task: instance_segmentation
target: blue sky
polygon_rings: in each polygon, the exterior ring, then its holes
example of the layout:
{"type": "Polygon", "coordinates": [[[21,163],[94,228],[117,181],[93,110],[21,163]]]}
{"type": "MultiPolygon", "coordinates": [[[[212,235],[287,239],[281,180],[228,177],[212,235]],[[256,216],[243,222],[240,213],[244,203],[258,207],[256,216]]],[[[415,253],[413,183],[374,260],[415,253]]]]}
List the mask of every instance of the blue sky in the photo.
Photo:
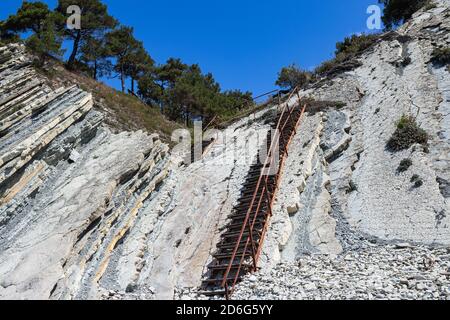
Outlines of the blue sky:
{"type": "MultiPolygon", "coordinates": [[[[274,89],[277,72],[284,66],[294,63],[306,69],[310,69],[333,56],[336,42],[353,33],[367,32],[366,21],[368,17],[366,11],[369,5],[377,4],[378,0],[286,0],[282,1],[256,0],[228,0],[224,1],[204,0],[111,0],[102,2],[108,4],[109,12],[123,24],[134,27],[136,38],[143,41],[150,54],[157,62],[162,63],[170,57],[178,57],[187,63],[199,63],[204,72],[212,72],[223,89],[232,89],[251,90],[255,95],[274,89]]],[[[0,19],[4,19],[20,7],[22,0],[1,0],[0,19]]],[[[52,8],[56,6],[57,0],[44,0],[52,8]]],[[[105,80],[108,84],[118,87],[118,80],[105,80]]]]}

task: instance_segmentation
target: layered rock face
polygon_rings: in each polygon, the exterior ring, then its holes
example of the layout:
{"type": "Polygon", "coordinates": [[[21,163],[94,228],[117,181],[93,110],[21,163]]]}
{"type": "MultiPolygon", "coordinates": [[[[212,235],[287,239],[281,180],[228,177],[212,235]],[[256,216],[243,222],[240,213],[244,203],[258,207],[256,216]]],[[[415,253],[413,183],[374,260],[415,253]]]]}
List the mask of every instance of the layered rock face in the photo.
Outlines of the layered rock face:
{"type": "Polygon", "coordinates": [[[291,186],[288,194],[279,196],[279,206],[283,208],[273,224],[274,236],[267,244],[268,256],[275,257],[275,262],[294,260],[306,252],[337,254],[343,249],[358,248],[360,238],[417,243],[432,245],[450,245],[450,203],[447,191],[450,172],[450,143],[448,131],[449,83],[449,73],[445,66],[436,66],[431,62],[432,52],[437,46],[449,47],[450,14],[448,1],[438,1],[435,8],[417,13],[413,19],[395,32],[389,33],[357,59],[362,65],[354,70],[317,83],[313,88],[303,91],[301,95],[324,101],[334,101],[346,103],[344,108],[324,108],[314,115],[309,115],[298,132],[299,139],[303,139],[290,154],[291,165],[285,175],[291,186]],[[415,115],[420,126],[426,130],[430,138],[428,151],[419,144],[400,152],[391,152],[386,149],[386,145],[402,115],[415,115]],[[402,159],[412,159],[412,166],[405,172],[397,171],[402,159]],[[423,183],[422,187],[415,187],[411,180],[414,175],[419,176],[423,183]],[[406,57],[410,59],[410,64],[402,64],[406,57]]]}
{"type": "MultiPolygon", "coordinates": [[[[184,289],[199,286],[249,170],[270,127],[273,110],[265,110],[235,123],[223,132],[208,132],[216,140],[206,151],[202,160],[189,165],[183,165],[185,147],[177,146],[172,152],[154,135],[138,131],[113,134],[102,122],[102,114],[94,110],[92,96],[76,87],[52,89],[33,69],[21,46],[11,45],[0,50],[0,298],[33,299],[94,299],[98,298],[167,299],[186,297],[184,289]]],[[[264,271],[243,283],[237,297],[250,298],[276,297],[289,298],[373,298],[390,287],[393,298],[448,298],[448,255],[446,249],[428,250],[430,246],[448,247],[450,243],[450,111],[450,79],[448,70],[429,61],[435,47],[450,45],[450,2],[438,0],[435,8],[418,12],[412,20],[396,31],[384,36],[353,63],[358,68],[323,80],[300,93],[300,97],[328,102],[316,110],[307,110],[289,149],[260,263],[264,271]],[[389,152],[385,145],[396,129],[396,122],[404,115],[413,115],[430,137],[428,150],[419,144],[400,152],[389,152]],[[408,282],[409,267],[435,286],[432,292],[415,293],[416,282],[408,282]],[[349,270],[362,270],[356,290],[351,284],[351,273],[342,272],[348,263],[349,270]],[[338,295],[317,288],[332,288],[341,274],[344,286],[338,295]],[[403,172],[397,170],[403,159],[410,159],[413,165],[403,172]],[[320,279],[302,280],[315,274],[314,268],[324,269],[320,279]],[[396,263],[398,243],[407,243],[400,246],[403,268],[396,263]],[[417,175],[424,183],[417,188],[411,180],[417,175]],[[422,257],[433,260],[433,265],[421,266],[422,257]],[[270,292],[256,289],[269,283],[270,292]],[[291,291],[290,282],[302,287],[291,291]],[[309,259],[310,254],[321,256],[309,259]],[[344,294],[355,289],[355,294],[344,294]]],[[[288,105],[298,104],[295,94],[288,105]]]]}
{"type": "Polygon", "coordinates": [[[208,132],[215,140],[202,160],[186,167],[183,162],[186,158],[184,145],[177,146],[170,155],[168,146],[160,142],[157,136],[141,132],[125,132],[114,135],[102,122],[102,114],[94,110],[92,96],[76,87],[51,89],[32,68],[23,47],[12,45],[1,49],[1,107],[2,114],[0,202],[0,298],[27,299],[98,299],[112,292],[127,292],[130,297],[172,299],[177,287],[198,287],[220,235],[220,230],[239,195],[240,188],[270,125],[255,121],[271,112],[264,111],[238,122],[223,132],[208,132]]]}
{"type": "Polygon", "coordinates": [[[448,270],[450,237],[450,203],[448,190],[450,174],[449,104],[450,76],[448,67],[432,64],[432,53],[436,47],[450,47],[450,0],[435,1],[435,7],[418,11],[411,20],[395,32],[388,33],[356,60],[358,68],[321,81],[301,94],[318,100],[345,102],[345,108],[322,108],[321,112],[307,116],[299,133],[307,143],[298,145],[290,154],[291,164],[285,175],[288,194],[280,194],[278,205],[281,209],[274,219],[266,246],[266,267],[255,277],[249,277],[238,290],[236,297],[246,299],[282,298],[333,299],[446,299],[450,298],[448,270]],[[392,152],[386,149],[387,142],[397,128],[397,123],[403,115],[412,115],[429,136],[429,146],[415,145],[404,151],[392,152]],[[413,164],[405,171],[398,171],[400,163],[409,158],[413,164]],[[325,254],[325,257],[308,257],[308,254],[325,254]],[[349,258],[333,258],[342,252],[349,258]],[[361,277],[353,280],[356,268],[361,277]],[[352,275],[352,280],[347,283],[347,272],[352,275]],[[418,177],[424,184],[414,185],[418,177]],[[320,270],[307,269],[312,265],[320,270]]]}
{"type": "Polygon", "coordinates": [[[169,161],[167,155],[168,147],[160,142],[157,136],[141,132],[114,134],[101,125],[103,116],[94,110],[92,96],[76,87],[51,89],[31,66],[22,46],[11,45],[0,49],[0,235],[0,298],[35,299],[89,297],[81,286],[95,287],[94,283],[100,279],[108,265],[113,251],[134,224],[137,212],[168,173],[169,161]]]}

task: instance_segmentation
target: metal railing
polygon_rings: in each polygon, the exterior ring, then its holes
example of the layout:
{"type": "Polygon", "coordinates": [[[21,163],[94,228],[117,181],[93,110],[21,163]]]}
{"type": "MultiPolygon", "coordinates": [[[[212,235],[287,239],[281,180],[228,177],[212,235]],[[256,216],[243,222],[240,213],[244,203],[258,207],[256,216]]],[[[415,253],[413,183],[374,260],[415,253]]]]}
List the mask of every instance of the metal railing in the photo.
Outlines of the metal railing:
{"type": "MultiPolygon", "coordinates": [[[[257,265],[262,249],[262,245],[267,231],[269,218],[272,216],[272,208],[276,193],[279,187],[280,178],[285,158],[287,154],[287,150],[293,135],[291,131],[287,141],[284,141],[284,131],[287,127],[288,123],[292,125],[294,133],[305,111],[306,105],[304,105],[298,118],[295,120],[293,116],[296,104],[289,108],[289,102],[296,92],[298,99],[300,105],[300,96],[296,87],[290,94],[285,105],[282,109],[275,130],[275,134],[271,139],[270,147],[267,153],[267,156],[261,169],[261,172],[241,229],[228,266],[225,272],[221,286],[225,289],[227,300],[233,291],[236,284],[239,278],[241,269],[246,261],[247,249],[251,244],[252,260],[252,272],[257,271],[257,265]],[[276,153],[279,152],[280,140],[283,140],[284,151],[283,150],[276,175],[274,190],[269,190],[269,175],[265,171],[273,166],[276,158],[276,153]],[[264,203],[267,200],[267,209],[260,212],[266,217],[259,243],[258,248],[256,248],[253,236],[255,226],[261,207],[264,203]],[[229,283],[229,276],[234,264],[236,258],[241,258],[230,289],[229,283]],[[247,228],[248,235],[241,257],[238,256],[239,247],[241,247],[241,241],[247,228]],[[257,202],[256,210],[252,209],[257,202]],[[254,212],[253,219],[250,218],[254,212]],[[262,185],[262,191],[259,190],[262,185]]],[[[280,106],[281,108],[281,100],[280,95],[278,95],[280,106]]]]}

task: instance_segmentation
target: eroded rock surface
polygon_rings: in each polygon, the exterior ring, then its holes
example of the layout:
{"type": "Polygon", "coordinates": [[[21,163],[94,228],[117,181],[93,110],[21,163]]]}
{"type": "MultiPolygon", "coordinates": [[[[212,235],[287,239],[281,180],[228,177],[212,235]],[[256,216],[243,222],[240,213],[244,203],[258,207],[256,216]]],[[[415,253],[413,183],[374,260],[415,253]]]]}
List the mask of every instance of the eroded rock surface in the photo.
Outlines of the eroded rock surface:
{"type": "MultiPolygon", "coordinates": [[[[139,131],[114,134],[102,122],[103,115],[94,109],[93,97],[75,86],[53,90],[35,73],[21,46],[11,45],[0,49],[0,238],[0,299],[150,299],[199,298],[195,293],[200,284],[251,165],[270,127],[270,110],[265,110],[235,123],[222,133],[212,132],[216,139],[205,153],[202,161],[184,166],[184,149],[172,151],[154,135],[139,131]]],[[[307,111],[289,149],[260,262],[261,272],[249,277],[238,289],[236,298],[337,298],[341,299],[411,298],[448,299],[448,247],[450,243],[450,119],[449,70],[430,61],[435,46],[450,46],[450,2],[438,0],[435,8],[420,11],[400,29],[383,37],[349,66],[300,93],[300,97],[329,102],[321,110],[307,111]],[[428,149],[416,144],[408,150],[392,153],[385,148],[402,114],[412,114],[430,136],[428,149]],[[412,166],[402,173],[397,170],[401,161],[407,158],[412,161],[412,166]],[[410,180],[417,175],[423,183],[419,188],[410,180]],[[362,273],[355,284],[352,277],[359,269],[362,273]],[[412,60],[408,65],[400,63],[408,57],[412,60]]],[[[295,94],[289,104],[298,103],[295,94]]]]}
{"type": "Polygon", "coordinates": [[[91,95],[75,87],[52,90],[32,68],[22,46],[12,45],[0,49],[0,76],[1,80],[0,91],[1,128],[0,147],[0,273],[0,298],[34,299],[90,297],[83,289],[86,282],[91,289],[96,287],[96,281],[108,264],[111,253],[133,224],[137,212],[167,174],[169,161],[167,155],[168,147],[160,142],[157,136],[141,132],[113,134],[101,125],[102,115],[92,110],[93,100],[91,95]],[[86,270],[93,271],[92,264],[96,265],[97,273],[86,275],[86,270]]]}

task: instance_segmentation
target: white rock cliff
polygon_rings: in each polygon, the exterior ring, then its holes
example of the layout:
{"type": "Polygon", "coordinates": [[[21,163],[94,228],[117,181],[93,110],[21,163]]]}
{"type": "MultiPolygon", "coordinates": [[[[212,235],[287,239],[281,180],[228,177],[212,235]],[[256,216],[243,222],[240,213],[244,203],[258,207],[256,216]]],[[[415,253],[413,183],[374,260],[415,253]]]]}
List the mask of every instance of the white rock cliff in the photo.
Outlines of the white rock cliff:
{"type": "MultiPolygon", "coordinates": [[[[103,114],[95,109],[93,96],[75,86],[53,90],[33,68],[22,45],[9,45],[0,49],[0,299],[97,299],[106,298],[167,299],[190,297],[189,288],[198,288],[230,213],[239,196],[242,183],[266,135],[272,110],[264,110],[232,125],[223,132],[215,133],[216,140],[205,153],[203,160],[187,166],[183,164],[184,155],[172,151],[153,134],[140,131],[115,133],[102,122],[103,114]]],[[[252,280],[245,281],[236,295],[242,298],[272,297],[281,286],[282,298],[307,298],[317,285],[326,286],[322,280],[337,276],[333,258],[339,264],[351,261],[351,268],[359,268],[355,261],[361,256],[361,263],[377,263],[370,253],[390,258],[379,263],[388,270],[396,244],[408,242],[412,246],[449,248],[450,244],[450,79],[447,68],[433,65],[430,60],[434,47],[450,45],[450,4],[448,0],[438,0],[435,8],[419,11],[412,20],[394,32],[385,35],[357,59],[360,66],[320,81],[299,94],[320,101],[328,101],[330,106],[317,112],[307,110],[289,150],[260,264],[263,271],[257,278],[262,286],[273,277],[280,279],[270,292],[258,291],[252,280]],[[395,154],[385,149],[401,115],[409,113],[417,115],[417,121],[430,136],[429,151],[418,145],[395,154]],[[321,268],[326,273],[321,280],[299,283],[306,290],[290,290],[288,282],[312,273],[313,268],[321,268]],[[397,168],[404,158],[410,158],[413,164],[406,172],[398,173],[397,168]],[[410,180],[416,174],[424,181],[420,188],[414,188],[410,180]],[[411,62],[405,66],[400,63],[408,56],[411,62]]],[[[439,285],[439,293],[421,296],[431,298],[446,297],[447,291],[439,285]]],[[[312,298],[346,298],[329,295],[321,289],[312,298]]],[[[378,293],[369,290],[372,296],[354,294],[360,298],[371,298],[378,293]]],[[[435,274],[438,279],[446,264],[441,264],[435,274]]]]}

